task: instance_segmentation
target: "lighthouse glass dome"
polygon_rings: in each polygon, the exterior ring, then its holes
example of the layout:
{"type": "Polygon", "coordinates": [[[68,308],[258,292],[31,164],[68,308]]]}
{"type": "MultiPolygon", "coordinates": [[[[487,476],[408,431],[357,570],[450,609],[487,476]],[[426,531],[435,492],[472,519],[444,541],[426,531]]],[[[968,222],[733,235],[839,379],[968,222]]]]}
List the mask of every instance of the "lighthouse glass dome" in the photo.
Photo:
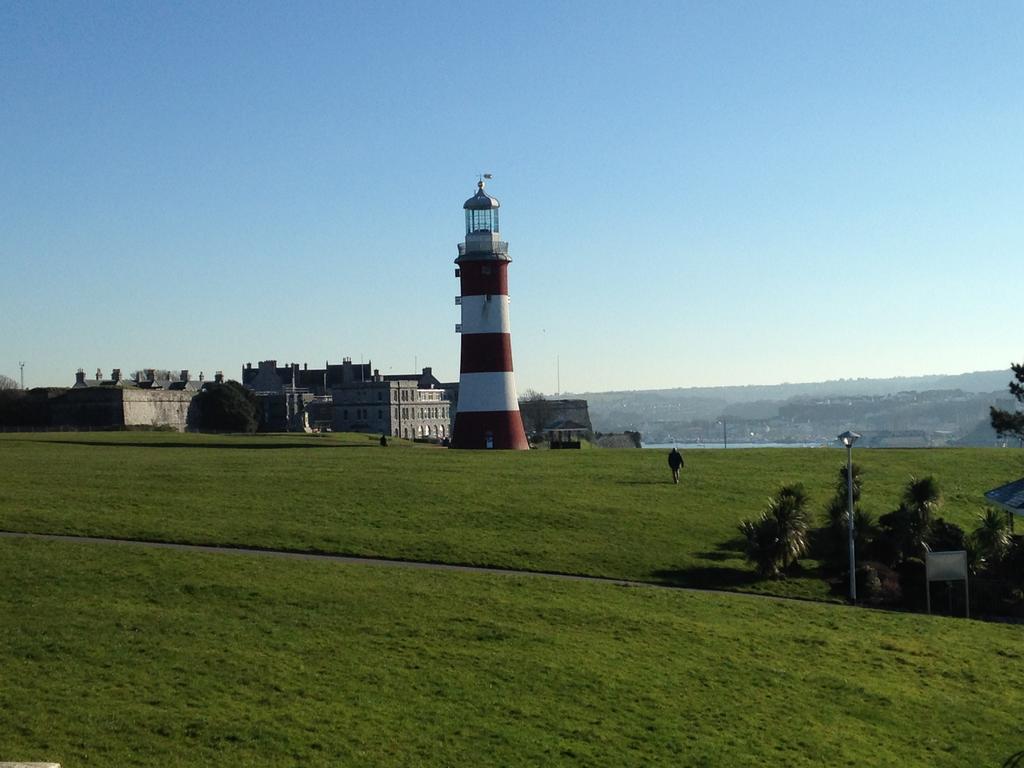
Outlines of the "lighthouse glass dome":
{"type": "Polygon", "coordinates": [[[466,222],[466,233],[469,234],[475,232],[499,232],[499,217],[497,208],[481,209],[469,209],[465,210],[466,222]]]}

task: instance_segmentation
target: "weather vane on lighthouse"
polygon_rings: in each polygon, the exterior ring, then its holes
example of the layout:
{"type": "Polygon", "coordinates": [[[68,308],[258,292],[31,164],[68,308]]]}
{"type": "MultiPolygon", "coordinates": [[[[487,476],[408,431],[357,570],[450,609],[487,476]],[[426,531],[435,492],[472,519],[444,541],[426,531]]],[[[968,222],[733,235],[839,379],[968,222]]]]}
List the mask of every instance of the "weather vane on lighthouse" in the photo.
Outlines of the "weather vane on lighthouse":
{"type": "Polygon", "coordinates": [[[498,210],[500,202],[484,192],[484,181],[493,178],[491,173],[481,173],[476,194],[464,203],[466,226],[465,243],[459,243],[456,274],[460,279],[461,294],[457,300],[461,307],[462,321],[457,329],[461,334],[460,389],[452,440],[452,448],[529,449],[519,409],[512,363],[507,272],[510,261],[507,243],[500,240],[498,210]]]}

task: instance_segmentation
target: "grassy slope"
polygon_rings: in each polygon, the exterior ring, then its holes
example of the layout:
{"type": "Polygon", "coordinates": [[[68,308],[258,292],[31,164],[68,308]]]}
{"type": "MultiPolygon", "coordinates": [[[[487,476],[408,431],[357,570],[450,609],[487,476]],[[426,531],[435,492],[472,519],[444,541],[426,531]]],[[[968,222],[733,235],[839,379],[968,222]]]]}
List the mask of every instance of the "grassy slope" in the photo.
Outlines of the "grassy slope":
{"type": "Polygon", "coordinates": [[[1021,747],[1018,717],[1024,702],[1019,628],[811,604],[518,578],[439,573],[65,543],[0,540],[0,759],[49,759],[76,766],[295,765],[630,765],[929,766],[996,765],[1021,747]]]}
{"type": "MultiPolygon", "coordinates": [[[[136,433],[132,434],[0,436],[0,529],[103,535],[325,551],[550,570],[827,598],[827,586],[813,578],[758,583],[738,550],[736,522],[759,512],[769,494],[784,482],[804,481],[818,510],[824,506],[844,454],[839,450],[799,449],[688,452],[683,484],[672,486],[662,452],[627,450],[504,453],[466,452],[398,445],[381,450],[371,437],[224,437],[136,433]]],[[[864,506],[876,515],[892,509],[909,475],[935,474],[947,496],[943,515],[968,527],[983,504],[982,491],[1020,475],[1021,452],[975,449],[913,451],[857,451],[857,461],[866,468],[864,506]]]]}

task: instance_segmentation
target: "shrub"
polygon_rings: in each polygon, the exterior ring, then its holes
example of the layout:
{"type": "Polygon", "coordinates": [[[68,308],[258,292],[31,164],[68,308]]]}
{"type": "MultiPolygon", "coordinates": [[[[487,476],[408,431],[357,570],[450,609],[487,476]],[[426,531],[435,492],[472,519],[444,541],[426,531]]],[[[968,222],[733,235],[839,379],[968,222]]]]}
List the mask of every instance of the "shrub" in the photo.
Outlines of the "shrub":
{"type": "Polygon", "coordinates": [[[946,521],[942,518],[935,518],[930,524],[926,540],[929,549],[933,551],[950,551],[967,549],[967,538],[964,531],[957,525],[946,521]]]}
{"type": "Polygon", "coordinates": [[[768,506],[756,521],[744,520],[738,528],[746,540],[745,554],[762,577],[776,578],[795,564],[808,548],[809,519],[806,510],[807,498],[802,485],[796,484],[782,487],[775,496],[769,499],[768,506]]]}
{"type": "Polygon", "coordinates": [[[859,599],[867,603],[875,605],[898,605],[902,598],[899,575],[894,571],[881,563],[872,561],[859,563],[857,570],[857,591],[859,599]]]}
{"type": "Polygon", "coordinates": [[[236,381],[206,384],[195,399],[199,429],[204,431],[227,432],[255,432],[259,423],[260,408],[255,395],[236,381]]]}

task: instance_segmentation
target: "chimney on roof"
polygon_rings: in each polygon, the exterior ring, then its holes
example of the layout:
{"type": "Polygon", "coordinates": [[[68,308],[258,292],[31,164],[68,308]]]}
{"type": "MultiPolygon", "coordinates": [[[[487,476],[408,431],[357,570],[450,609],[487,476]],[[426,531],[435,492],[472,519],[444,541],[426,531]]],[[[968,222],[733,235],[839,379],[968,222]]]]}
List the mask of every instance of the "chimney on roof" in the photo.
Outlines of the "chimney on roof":
{"type": "Polygon", "coordinates": [[[217,371],[215,374],[215,383],[221,384],[224,383],[224,376],[222,371],[217,371]]]}
{"type": "Polygon", "coordinates": [[[111,379],[114,383],[119,383],[121,379],[121,369],[117,368],[112,369],[111,379]]]}
{"type": "Polygon", "coordinates": [[[101,381],[103,377],[102,372],[100,368],[97,368],[95,377],[97,381],[101,381]]]}
{"type": "Polygon", "coordinates": [[[76,374],[76,385],[80,384],[84,386],[85,382],[85,373],[83,369],[79,368],[76,374]]]}
{"type": "Polygon", "coordinates": [[[189,371],[186,369],[181,370],[180,379],[183,382],[189,382],[189,371]]]}
{"type": "Polygon", "coordinates": [[[152,382],[155,378],[155,369],[145,369],[146,380],[152,382]]]}
{"type": "Polygon", "coordinates": [[[202,383],[205,379],[204,374],[201,370],[198,380],[202,383]]]}

